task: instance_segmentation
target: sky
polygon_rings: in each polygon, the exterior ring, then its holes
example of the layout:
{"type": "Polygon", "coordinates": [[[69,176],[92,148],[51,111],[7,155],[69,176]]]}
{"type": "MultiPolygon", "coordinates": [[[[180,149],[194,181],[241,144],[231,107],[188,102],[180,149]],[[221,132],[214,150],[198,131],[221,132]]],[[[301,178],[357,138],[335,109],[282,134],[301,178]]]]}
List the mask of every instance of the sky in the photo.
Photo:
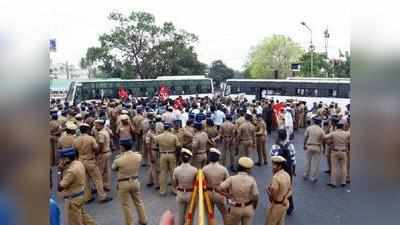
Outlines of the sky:
{"type": "Polygon", "coordinates": [[[330,34],[328,46],[329,57],[337,57],[340,48],[343,52],[350,50],[350,29],[351,23],[350,8],[345,0],[333,1],[315,1],[311,0],[295,1],[281,0],[277,1],[255,0],[250,1],[204,0],[200,1],[190,0],[115,0],[111,1],[107,0],[87,1],[70,0],[54,4],[50,1],[51,6],[48,12],[51,22],[49,22],[50,38],[57,38],[57,52],[51,55],[53,62],[67,62],[78,65],[80,58],[84,56],[88,47],[99,45],[98,36],[103,33],[111,30],[112,26],[107,17],[111,11],[117,10],[126,14],[132,10],[152,13],[156,19],[156,23],[161,24],[168,21],[173,22],[178,29],[182,29],[195,34],[199,37],[199,41],[195,46],[200,61],[209,64],[214,60],[220,59],[224,61],[226,65],[237,70],[242,70],[246,62],[251,48],[255,46],[265,38],[274,34],[282,34],[290,37],[304,48],[308,47],[310,39],[310,32],[299,23],[303,21],[313,30],[313,41],[317,51],[325,51],[323,31],[328,27],[330,34]]]}

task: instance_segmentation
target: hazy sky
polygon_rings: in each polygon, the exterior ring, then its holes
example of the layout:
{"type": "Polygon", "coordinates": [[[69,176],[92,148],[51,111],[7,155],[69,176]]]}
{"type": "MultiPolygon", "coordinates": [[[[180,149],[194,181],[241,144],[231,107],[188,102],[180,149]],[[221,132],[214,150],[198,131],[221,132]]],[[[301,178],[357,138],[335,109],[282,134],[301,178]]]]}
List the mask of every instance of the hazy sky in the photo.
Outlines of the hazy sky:
{"type": "Polygon", "coordinates": [[[120,0],[99,0],[95,1],[71,0],[62,3],[51,1],[52,9],[49,13],[51,19],[50,36],[57,39],[57,52],[51,55],[56,63],[68,61],[77,65],[80,59],[85,53],[87,48],[99,44],[97,40],[99,34],[109,31],[111,26],[107,19],[107,15],[113,10],[118,10],[127,14],[130,10],[145,11],[153,14],[158,24],[168,21],[173,22],[178,29],[182,28],[197,35],[199,39],[196,49],[200,61],[207,63],[220,58],[229,66],[235,69],[241,70],[246,61],[251,47],[256,45],[264,38],[273,34],[283,34],[289,36],[303,47],[308,47],[310,34],[299,22],[304,21],[313,29],[313,40],[318,51],[324,51],[324,41],[323,32],[328,25],[331,36],[328,49],[330,57],[337,57],[339,48],[344,51],[350,49],[350,10],[347,1],[290,1],[286,0],[272,1],[250,1],[204,0],[200,1],[188,0],[120,0]]]}

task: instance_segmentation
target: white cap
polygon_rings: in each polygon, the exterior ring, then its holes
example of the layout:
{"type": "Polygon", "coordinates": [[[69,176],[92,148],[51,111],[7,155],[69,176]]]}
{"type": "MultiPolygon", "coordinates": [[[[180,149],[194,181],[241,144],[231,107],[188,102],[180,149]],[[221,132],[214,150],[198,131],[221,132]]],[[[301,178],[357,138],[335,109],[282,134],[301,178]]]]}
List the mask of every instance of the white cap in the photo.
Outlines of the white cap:
{"type": "Polygon", "coordinates": [[[129,120],[129,116],[125,114],[122,114],[120,117],[121,120],[129,120]]]}
{"type": "Polygon", "coordinates": [[[67,121],[65,125],[67,129],[72,130],[76,130],[78,128],[76,124],[70,121],[67,121]]]}
{"type": "Polygon", "coordinates": [[[181,153],[185,153],[191,156],[193,155],[191,151],[190,150],[186,148],[182,148],[181,151],[181,153]]]}
{"type": "Polygon", "coordinates": [[[216,148],[210,148],[210,152],[213,152],[219,155],[221,155],[221,152],[216,148]]]}

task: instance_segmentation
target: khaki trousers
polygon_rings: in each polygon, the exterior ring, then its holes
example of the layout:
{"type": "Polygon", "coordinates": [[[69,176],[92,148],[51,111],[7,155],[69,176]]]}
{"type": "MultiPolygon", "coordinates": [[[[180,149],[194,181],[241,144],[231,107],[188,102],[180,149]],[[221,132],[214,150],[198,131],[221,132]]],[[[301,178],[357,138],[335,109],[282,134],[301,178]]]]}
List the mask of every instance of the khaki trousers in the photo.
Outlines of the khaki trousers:
{"type": "Polygon", "coordinates": [[[134,180],[122,181],[118,183],[117,190],[118,188],[118,195],[122,208],[124,217],[125,225],[130,225],[134,224],[133,219],[131,214],[131,210],[129,204],[129,202],[131,199],[136,209],[139,219],[139,223],[141,224],[145,224],[147,223],[147,219],[145,214],[144,205],[142,200],[140,196],[140,182],[136,179],[134,180]]]}
{"type": "Polygon", "coordinates": [[[266,137],[264,136],[257,136],[256,139],[256,147],[258,155],[258,161],[259,163],[263,163],[267,162],[266,146],[266,137]]]}
{"type": "Polygon", "coordinates": [[[245,225],[253,225],[253,220],[255,213],[253,206],[254,205],[248,205],[250,206],[242,207],[235,207],[231,206],[228,211],[229,215],[229,224],[232,225],[240,225],[238,224],[245,225]]]}
{"type": "Polygon", "coordinates": [[[158,153],[159,152],[155,150],[151,150],[153,151],[153,156],[155,157],[155,161],[154,162],[150,162],[150,168],[148,174],[148,183],[154,183],[156,187],[159,187],[159,183],[160,167],[160,161],[157,157],[158,153]]]}
{"type": "Polygon", "coordinates": [[[97,225],[92,218],[88,215],[83,207],[83,206],[85,202],[83,196],[82,196],[70,199],[65,199],[64,203],[64,207],[65,219],[64,224],[71,225],[97,225]]]}
{"type": "Polygon", "coordinates": [[[172,176],[174,168],[175,170],[176,164],[176,158],[175,153],[160,153],[160,194],[165,194],[167,189],[167,175],[170,179],[171,182],[172,180],[172,176]]]}
{"type": "Polygon", "coordinates": [[[234,146],[233,138],[231,137],[225,137],[227,138],[223,138],[223,145],[222,160],[222,164],[225,166],[227,166],[227,162],[226,161],[228,156],[227,156],[229,153],[230,165],[230,166],[234,166],[235,165],[234,156],[234,146]]]}
{"type": "Polygon", "coordinates": [[[337,184],[337,180],[339,180],[340,184],[346,184],[347,166],[347,156],[346,152],[342,151],[332,151],[331,155],[331,159],[332,167],[330,181],[331,184],[335,185],[337,184]],[[339,168],[339,172],[337,171],[339,168]]]}
{"type": "Polygon", "coordinates": [[[282,204],[275,204],[271,203],[271,204],[267,209],[266,211],[267,219],[265,224],[268,225],[284,225],[285,223],[286,212],[288,208],[288,202],[286,205],[282,204]]]}
{"type": "Polygon", "coordinates": [[[90,181],[91,179],[94,183],[96,187],[97,193],[99,197],[100,201],[106,198],[106,195],[104,191],[102,178],[101,175],[100,171],[97,165],[96,164],[95,160],[81,160],[85,168],[86,172],[86,179],[84,191],[84,198],[85,202],[91,199],[92,198],[92,194],[90,185],[90,181]]]}
{"type": "Polygon", "coordinates": [[[181,192],[179,191],[178,190],[176,199],[178,208],[177,219],[177,225],[184,225],[185,221],[185,217],[187,212],[188,206],[189,206],[192,193],[193,192],[181,192]]]}
{"type": "Polygon", "coordinates": [[[244,156],[249,157],[250,151],[249,151],[253,143],[252,140],[248,140],[242,141],[242,139],[239,143],[239,158],[244,156]]]}
{"type": "Polygon", "coordinates": [[[196,152],[193,157],[192,164],[192,165],[198,169],[201,169],[202,168],[206,165],[207,161],[207,154],[205,153],[197,154],[196,152]]]}
{"type": "Polygon", "coordinates": [[[106,152],[108,153],[101,153],[97,158],[97,165],[102,176],[103,182],[103,186],[106,188],[111,189],[111,159],[112,153],[110,152],[106,152]]]}
{"type": "Polygon", "coordinates": [[[350,155],[350,151],[348,151],[346,152],[347,158],[347,162],[346,160],[347,164],[346,162],[347,170],[346,181],[350,182],[351,179],[350,174],[350,159],[351,161],[350,155]]]}
{"type": "Polygon", "coordinates": [[[228,223],[228,212],[227,208],[225,204],[226,200],[225,197],[218,193],[214,191],[215,192],[207,192],[210,193],[210,199],[213,205],[213,210],[215,207],[215,206],[217,207],[223,219],[223,224],[227,225],[228,223]]]}
{"type": "Polygon", "coordinates": [[[321,151],[319,150],[315,150],[309,149],[305,151],[305,170],[304,177],[308,177],[312,180],[314,180],[318,179],[319,169],[320,160],[321,156],[321,151]]]}

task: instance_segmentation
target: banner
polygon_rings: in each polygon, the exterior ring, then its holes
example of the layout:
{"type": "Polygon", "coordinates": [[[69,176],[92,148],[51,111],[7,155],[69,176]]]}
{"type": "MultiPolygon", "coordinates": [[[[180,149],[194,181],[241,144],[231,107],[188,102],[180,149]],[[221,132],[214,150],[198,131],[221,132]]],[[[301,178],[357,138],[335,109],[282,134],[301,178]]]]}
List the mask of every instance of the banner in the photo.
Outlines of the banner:
{"type": "Polygon", "coordinates": [[[169,96],[169,88],[163,84],[160,85],[159,94],[159,98],[163,101],[167,100],[169,96]]]}

